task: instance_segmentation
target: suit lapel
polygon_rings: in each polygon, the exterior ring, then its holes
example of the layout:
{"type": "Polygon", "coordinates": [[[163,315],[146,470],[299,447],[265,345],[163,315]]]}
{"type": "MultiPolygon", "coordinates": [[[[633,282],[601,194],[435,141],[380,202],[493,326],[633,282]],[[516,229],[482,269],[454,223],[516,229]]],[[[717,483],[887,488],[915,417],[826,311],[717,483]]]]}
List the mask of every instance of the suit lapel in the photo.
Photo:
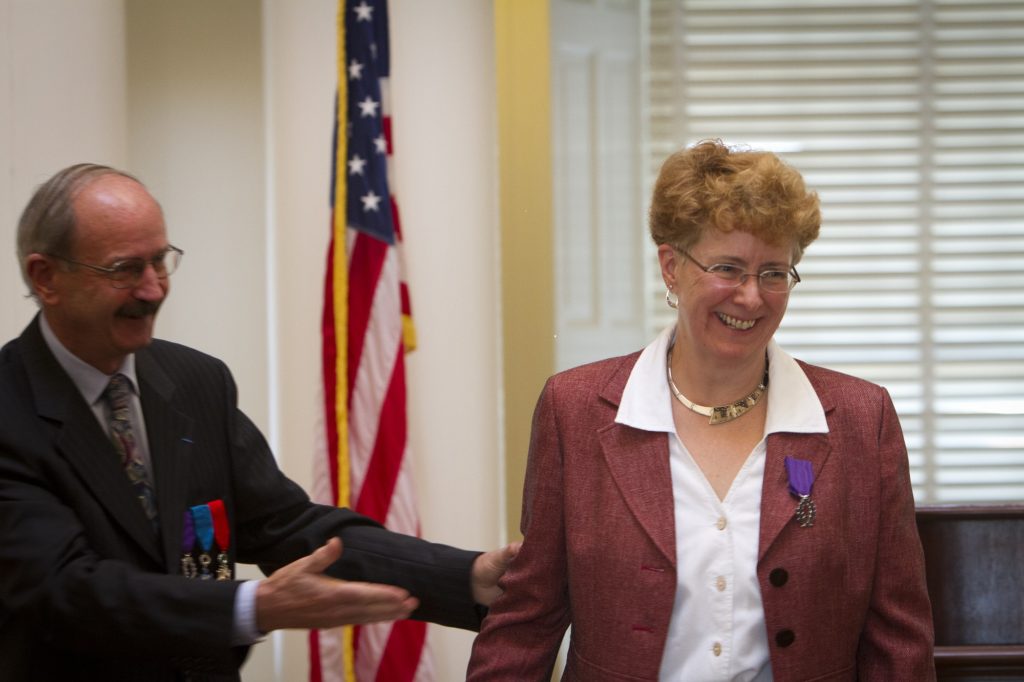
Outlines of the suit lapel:
{"type": "Polygon", "coordinates": [[[111,444],[97,422],[95,417],[74,390],[76,399],[83,404],[82,410],[70,409],[56,442],[57,449],[62,453],[97,499],[110,513],[111,517],[155,560],[161,561],[161,553],[158,548],[153,530],[134,492],[111,444]]]}
{"type": "MultiPolygon", "coordinates": [[[[768,435],[767,452],[762,492],[760,534],[758,560],[760,561],[788,523],[796,523],[795,514],[798,499],[790,493],[784,460],[787,456],[810,461],[815,482],[819,480],[832,450],[830,433],[805,433],[781,432],[768,435]]],[[[831,422],[830,413],[836,409],[837,400],[830,387],[817,380],[812,367],[799,363],[817,395],[827,420],[831,422]]],[[[814,496],[814,488],[812,484],[812,500],[814,496]]]]}
{"type": "Polygon", "coordinates": [[[764,556],[770,546],[778,537],[787,523],[795,523],[795,512],[798,499],[790,493],[784,461],[787,456],[810,461],[814,474],[814,480],[817,481],[825,465],[831,450],[828,433],[775,433],[768,436],[766,459],[762,493],[759,549],[758,560],[764,556]]]}
{"type": "Polygon", "coordinates": [[[612,424],[601,431],[600,440],[604,459],[615,483],[631,512],[672,566],[676,564],[674,517],[674,502],[669,465],[668,442],[666,433],[645,431],[618,424],[612,424]]]}
{"type": "Polygon", "coordinates": [[[669,465],[668,436],[665,432],[645,431],[613,422],[626,383],[640,352],[625,357],[612,373],[610,379],[600,392],[601,398],[611,405],[609,423],[598,431],[603,458],[617,487],[634,517],[673,567],[676,562],[674,516],[674,499],[669,465]]]}
{"type": "Polygon", "coordinates": [[[141,403],[145,422],[158,504],[165,568],[170,573],[177,573],[179,569],[178,561],[182,553],[183,517],[187,504],[187,459],[192,442],[193,420],[175,409],[171,402],[174,389],[174,383],[153,360],[149,349],[136,353],[136,369],[140,384],[141,403]]]}
{"type": "Polygon", "coordinates": [[[56,425],[54,445],[78,475],[99,504],[109,512],[111,518],[143,549],[156,561],[161,561],[161,553],[152,529],[119,462],[113,446],[102,429],[94,414],[47,347],[35,319],[22,335],[23,355],[37,411],[40,416],[56,425]]]}

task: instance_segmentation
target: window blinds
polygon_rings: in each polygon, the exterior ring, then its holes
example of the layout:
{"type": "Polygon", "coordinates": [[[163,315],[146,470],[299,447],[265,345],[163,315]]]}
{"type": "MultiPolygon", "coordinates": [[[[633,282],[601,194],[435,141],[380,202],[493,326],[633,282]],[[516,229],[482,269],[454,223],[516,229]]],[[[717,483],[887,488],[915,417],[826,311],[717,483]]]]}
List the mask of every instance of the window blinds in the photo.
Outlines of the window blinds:
{"type": "MultiPolygon", "coordinates": [[[[707,137],[778,152],[801,171],[823,201],[822,235],[808,250],[799,268],[804,281],[795,288],[777,341],[798,358],[876,381],[890,390],[905,430],[917,502],[1019,501],[1024,498],[1024,1],[796,0],[648,0],[648,189],[664,157],[679,147],[707,137]]],[[[647,318],[652,334],[672,320],[656,268],[650,267],[647,318]]]]}

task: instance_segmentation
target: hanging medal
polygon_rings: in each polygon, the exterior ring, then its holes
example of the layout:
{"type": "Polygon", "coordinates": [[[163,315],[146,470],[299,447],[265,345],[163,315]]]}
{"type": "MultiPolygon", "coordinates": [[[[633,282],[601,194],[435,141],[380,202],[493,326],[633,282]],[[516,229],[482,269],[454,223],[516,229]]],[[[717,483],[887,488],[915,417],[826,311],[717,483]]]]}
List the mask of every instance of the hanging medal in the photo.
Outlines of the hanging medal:
{"type": "Polygon", "coordinates": [[[213,578],[210,568],[212,561],[211,552],[214,539],[214,533],[212,516],[209,506],[204,504],[191,507],[196,536],[202,550],[198,558],[199,568],[199,579],[208,580],[213,578]]]}
{"type": "Polygon", "coordinates": [[[193,519],[191,511],[185,511],[183,522],[182,549],[181,567],[183,576],[190,579],[197,577],[197,568],[195,560],[192,554],[195,544],[195,532],[193,519]]]}
{"type": "Polygon", "coordinates": [[[787,456],[784,461],[789,483],[789,492],[799,499],[795,512],[796,519],[801,527],[808,528],[813,526],[816,518],[816,506],[810,495],[814,480],[813,468],[810,461],[787,456]]]}
{"type": "Polygon", "coordinates": [[[212,515],[214,534],[219,551],[217,556],[216,579],[220,581],[231,580],[232,576],[228,555],[230,539],[230,530],[226,512],[222,499],[212,500],[208,505],[212,515]]]}

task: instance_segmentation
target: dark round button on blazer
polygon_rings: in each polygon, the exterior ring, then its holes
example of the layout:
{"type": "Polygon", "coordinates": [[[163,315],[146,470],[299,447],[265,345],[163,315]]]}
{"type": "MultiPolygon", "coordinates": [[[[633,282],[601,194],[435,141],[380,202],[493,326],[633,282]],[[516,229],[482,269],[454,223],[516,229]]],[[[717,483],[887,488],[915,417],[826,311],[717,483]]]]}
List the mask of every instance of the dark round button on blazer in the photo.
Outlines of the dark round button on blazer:
{"type": "Polygon", "coordinates": [[[785,629],[776,633],[775,638],[776,644],[780,647],[789,647],[795,640],[795,633],[789,629],[785,629]]]}

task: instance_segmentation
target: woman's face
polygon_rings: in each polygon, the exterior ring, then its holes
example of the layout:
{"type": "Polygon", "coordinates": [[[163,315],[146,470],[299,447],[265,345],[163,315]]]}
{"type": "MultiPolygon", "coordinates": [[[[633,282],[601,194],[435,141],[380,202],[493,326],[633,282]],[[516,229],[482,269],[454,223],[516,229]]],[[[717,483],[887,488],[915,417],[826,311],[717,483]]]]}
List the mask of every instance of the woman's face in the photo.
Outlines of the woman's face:
{"type": "Polygon", "coordinates": [[[780,324],[788,304],[789,292],[779,293],[764,292],[759,286],[756,274],[768,270],[790,270],[794,249],[792,245],[771,246],[751,234],[737,230],[726,232],[711,228],[687,253],[706,268],[716,264],[730,264],[751,275],[738,287],[705,272],[689,258],[666,244],[659,247],[659,257],[666,285],[678,295],[677,348],[693,357],[710,362],[726,362],[730,363],[759,362],[767,346],[780,324]]]}

